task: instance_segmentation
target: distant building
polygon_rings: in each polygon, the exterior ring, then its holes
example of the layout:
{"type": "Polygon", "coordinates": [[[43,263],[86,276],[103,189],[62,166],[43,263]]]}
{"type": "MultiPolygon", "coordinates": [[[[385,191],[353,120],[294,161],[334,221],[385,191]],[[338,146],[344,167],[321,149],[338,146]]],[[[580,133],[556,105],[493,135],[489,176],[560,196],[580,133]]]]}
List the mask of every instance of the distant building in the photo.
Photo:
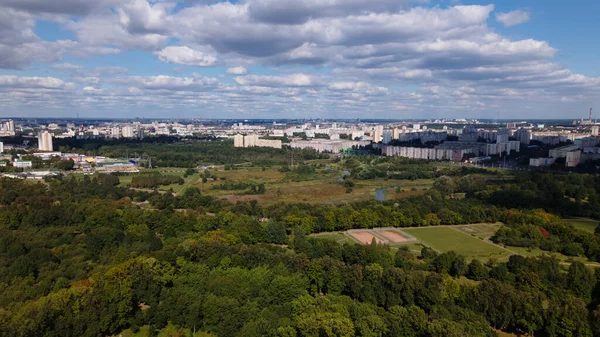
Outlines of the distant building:
{"type": "Polygon", "coordinates": [[[536,167],[549,166],[553,164],[555,162],[556,158],[530,158],[529,165],[529,166],[536,167]]]}
{"type": "Polygon", "coordinates": [[[379,129],[375,129],[377,130],[373,130],[371,133],[373,140],[374,143],[379,143],[381,141],[383,132],[379,129]]]}
{"type": "Polygon", "coordinates": [[[53,151],[53,134],[47,131],[41,131],[38,135],[38,148],[40,151],[51,152],[53,151]]]}
{"type": "Polygon", "coordinates": [[[14,136],[15,134],[15,128],[14,121],[12,120],[8,120],[10,121],[5,122],[0,125],[0,136],[14,136]]]}
{"type": "Polygon", "coordinates": [[[32,166],[32,161],[22,160],[18,159],[13,162],[13,166],[17,168],[31,168],[32,166]]]}
{"type": "Polygon", "coordinates": [[[244,147],[244,136],[240,134],[236,134],[235,136],[234,134],[234,147],[244,147]]]}
{"type": "Polygon", "coordinates": [[[291,148],[307,149],[308,148],[313,149],[318,152],[340,153],[345,150],[356,148],[370,144],[370,141],[365,141],[337,140],[314,139],[307,141],[294,141],[289,144],[291,148]]]}
{"type": "Polygon", "coordinates": [[[566,145],[568,146],[564,146],[557,148],[549,150],[549,157],[554,158],[565,158],[569,152],[577,151],[579,146],[575,145],[566,145]]]}
{"type": "Polygon", "coordinates": [[[4,143],[2,142],[0,142],[0,153],[3,153],[4,151],[4,143]]]}
{"type": "Polygon", "coordinates": [[[260,139],[257,134],[245,135],[236,134],[234,137],[234,147],[261,147],[282,148],[282,140],[270,140],[260,139]]]}
{"type": "Polygon", "coordinates": [[[532,135],[531,131],[524,129],[520,128],[522,129],[518,129],[515,133],[515,136],[520,143],[523,144],[528,145],[531,143],[532,135]]]}
{"type": "Polygon", "coordinates": [[[465,155],[474,153],[474,149],[470,148],[419,148],[411,147],[389,146],[383,146],[382,153],[387,156],[396,156],[413,159],[434,160],[461,161],[465,155]]]}
{"type": "Polygon", "coordinates": [[[122,136],[125,138],[134,138],[134,131],[133,127],[130,126],[126,126],[122,128],[122,136]]]}
{"type": "Polygon", "coordinates": [[[111,128],[111,136],[114,138],[120,138],[121,134],[121,131],[119,127],[115,127],[111,128]]]}
{"type": "Polygon", "coordinates": [[[383,138],[382,142],[385,144],[389,144],[392,140],[392,132],[390,131],[385,131],[383,134],[383,138]]]}
{"type": "Polygon", "coordinates": [[[598,136],[599,134],[599,126],[592,126],[591,131],[592,136],[598,136]]]}

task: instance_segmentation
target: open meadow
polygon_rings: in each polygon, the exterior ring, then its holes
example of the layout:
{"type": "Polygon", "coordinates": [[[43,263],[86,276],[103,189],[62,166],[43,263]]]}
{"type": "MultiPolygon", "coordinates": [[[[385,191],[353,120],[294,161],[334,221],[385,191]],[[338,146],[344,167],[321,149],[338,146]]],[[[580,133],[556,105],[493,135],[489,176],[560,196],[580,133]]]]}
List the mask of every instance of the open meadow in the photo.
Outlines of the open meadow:
{"type": "Polygon", "coordinates": [[[342,244],[346,243],[369,244],[374,237],[377,243],[389,244],[393,249],[409,244],[411,251],[417,252],[424,246],[428,246],[441,253],[450,251],[454,251],[470,259],[478,259],[486,261],[492,258],[499,260],[503,260],[514,254],[511,250],[503,248],[485,240],[494,234],[501,224],[474,224],[470,225],[400,228],[379,228],[359,230],[351,230],[344,232],[323,233],[313,235],[314,238],[332,240],[342,244]]]}
{"type": "Polygon", "coordinates": [[[503,248],[466,233],[457,228],[442,226],[436,227],[427,227],[407,228],[402,230],[415,237],[422,243],[434,249],[439,252],[443,252],[454,251],[459,254],[463,255],[470,259],[476,258],[482,260],[486,260],[494,258],[498,259],[512,255],[509,251],[503,248]]]}
{"type": "Polygon", "coordinates": [[[563,221],[570,224],[579,229],[586,231],[590,233],[594,233],[600,222],[595,220],[584,218],[564,218],[563,221]]]}
{"type": "Polygon", "coordinates": [[[298,175],[291,172],[281,172],[280,167],[261,168],[257,167],[246,167],[233,170],[224,170],[210,171],[218,178],[214,180],[210,179],[205,182],[199,179],[189,185],[200,189],[203,194],[224,198],[234,202],[244,200],[257,200],[262,203],[268,204],[280,202],[321,204],[325,203],[330,204],[349,203],[375,199],[375,189],[394,187],[394,189],[386,192],[386,199],[392,199],[422,194],[433,185],[433,179],[405,180],[383,179],[355,180],[351,191],[338,181],[343,175],[342,171],[333,165],[327,169],[322,169],[308,175],[298,175]],[[228,182],[239,182],[265,185],[265,194],[246,194],[241,191],[216,189],[221,183],[228,182]],[[396,194],[395,187],[401,185],[402,191],[396,194]]]}

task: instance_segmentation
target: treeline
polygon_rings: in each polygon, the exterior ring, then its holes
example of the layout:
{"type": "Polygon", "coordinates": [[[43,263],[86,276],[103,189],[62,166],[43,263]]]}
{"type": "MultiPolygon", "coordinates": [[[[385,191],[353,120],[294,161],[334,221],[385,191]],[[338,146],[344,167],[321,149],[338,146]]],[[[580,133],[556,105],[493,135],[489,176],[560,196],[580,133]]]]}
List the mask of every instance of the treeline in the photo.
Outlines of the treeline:
{"type": "Polygon", "coordinates": [[[292,152],[295,160],[306,160],[327,158],[328,156],[309,149],[278,149],[257,147],[247,148],[235,148],[231,140],[219,140],[211,138],[201,139],[191,139],[171,137],[152,137],[142,140],[115,140],[111,141],[91,140],[70,140],[62,145],[64,150],[94,155],[101,155],[114,158],[122,158],[136,154],[146,161],[150,156],[153,167],[174,167],[193,168],[203,165],[229,165],[245,163],[251,163],[256,166],[262,166],[285,165],[291,161],[292,152]]]}
{"type": "Polygon", "coordinates": [[[131,187],[136,188],[144,188],[151,189],[159,187],[165,185],[169,185],[176,184],[183,185],[185,181],[181,176],[170,175],[154,174],[145,174],[141,175],[136,175],[132,177],[131,187]]]}

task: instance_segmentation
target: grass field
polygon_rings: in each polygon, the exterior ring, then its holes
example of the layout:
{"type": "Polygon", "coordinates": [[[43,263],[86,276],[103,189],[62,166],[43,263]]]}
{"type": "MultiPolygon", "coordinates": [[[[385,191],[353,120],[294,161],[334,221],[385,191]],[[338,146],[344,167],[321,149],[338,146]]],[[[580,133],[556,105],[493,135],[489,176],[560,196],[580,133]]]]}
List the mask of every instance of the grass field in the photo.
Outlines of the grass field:
{"type": "Polygon", "coordinates": [[[494,258],[498,259],[512,255],[509,251],[480,239],[455,228],[449,227],[424,227],[422,228],[406,228],[401,230],[418,239],[422,243],[440,252],[454,251],[459,254],[463,255],[470,259],[477,258],[482,260],[486,260],[490,258],[494,258]]]}
{"type": "Polygon", "coordinates": [[[375,189],[393,186],[401,186],[406,190],[396,195],[393,190],[386,194],[386,198],[406,197],[425,193],[422,188],[430,188],[434,180],[417,180],[413,181],[380,179],[354,181],[355,185],[351,193],[347,193],[344,185],[335,182],[342,176],[342,171],[333,166],[328,170],[319,170],[315,173],[298,179],[291,174],[279,172],[277,167],[271,167],[264,170],[259,167],[249,167],[236,170],[228,170],[210,171],[217,176],[217,180],[204,183],[199,179],[189,185],[200,188],[203,194],[211,195],[227,199],[232,202],[254,199],[266,204],[281,202],[297,203],[299,202],[317,204],[325,203],[330,204],[348,203],[375,199],[375,189]],[[265,184],[266,193],[262,195],[239,195],[239,191],[213,190],[214,186],[222,183],[221,177],[229,181],[244,182],[249,182],[257,184],[265,184]],[[419,191],[410,191],[416,187],[419,191]]]}
{"type": "Polygon", "coordinates": [[[454,226],[453,228],[457,229],[469,235],[474,236],[482,240],[493,236],[502,225],[501,223],[490,224],[483,223],[479,224],[463,225],[454,226]]]}
{"type": "Polygon", "coordinates": [[[600,222],[595,220],[584,218],[576,218],[572,219],[562,219],[567,223],[571,224],[575,227],[591,233],[594,233],[600,222]]]}
{"type": "Polygon", "coordinates": [[[318,234],[314,235],[314,237],[319,239],[326,240],[331,240],[335,241],[340,244],[344,244],[346,243],[353,244],[356,242],[350,238],[342,233],[338,233],[336,232],[334,233],[328,233],[318,234]]]}
{"type": "Polygon", "coordinates": [[[590,261],[585,257],[573,257],[564,255],[560,253],[554,252],[544,251],[538,248],[534,248],[516,247],[508,246],[507,249],[513,252],[523,256],[530,257],[536,257],[544,255],[547,255],[555,257],[560,261],[564,263],[568,263],[576,261],[583,263],[589,266],[589,267],[600,268],[600,263],[596,262],[590,261]]]}

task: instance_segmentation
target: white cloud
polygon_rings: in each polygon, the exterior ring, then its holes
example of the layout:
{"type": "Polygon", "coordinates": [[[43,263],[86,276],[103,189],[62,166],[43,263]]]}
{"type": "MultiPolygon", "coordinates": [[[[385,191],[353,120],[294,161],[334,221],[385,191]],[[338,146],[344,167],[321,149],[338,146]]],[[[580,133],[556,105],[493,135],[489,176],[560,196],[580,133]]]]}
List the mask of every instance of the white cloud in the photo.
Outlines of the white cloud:
{"type": "MultiPolygon", "coordinates": [[[[545,41],[527,38],[513,39],[497,34],[488,24],[494,5],[472,6],[417,7],[420,1],[400,0],[248,0],[240,1],[118,0],[0,0],[0,69],[22,69],[42,63],[52,63],[51,68],[63,72],[62,84],[44,77],[18,77],[1,79],[0,103],[10,107],[21,103],[23,109],[33,109],[38,103],[39,111],[47,111],[46,106],[69,107],[68,112],[80,107],[110,109],[132,106],[135,111],[156,111],[160,116],[167,108],[179,111],[210,111],[251,115],[255,117],[280,115],[303,117],[309,112],[315,116],[389,116],[399,109],[414,114],[454,111],[458,114],[491,110],[519,111],[525,99],[532,106],[555,108],[552,104],[578,104],[600,96],[600,79],[577,74],[552,60],[558,51],[545,41]],[[204,67],[218,65],[228,67],[226,73],[234,76],[233,83],[196,75],[155,74],[151,76],[136,76],[135,68],[89,68],[61,62],[63,54],[78,58],[93,58],[99,55],[118,55],[129,50],[138,50],[155,55],[162,62],[204,67]],[[45,41],[35,34],[36,21],[41,18],[55,21],[74,34],[74,41],[45,41]],[[261,75],[246,75],[249,67],[261,70],[261,75]],[[178,46],[167,46],[175,40],[178,46]]],[[[495,19],[507,26],[528,21],[529,12],[497,13],[495,19]]]]}
{"type": "Polygon", "coordinates": [[[217,64],[217,59],[215,56],[206,54],[200,51],[184,46],[169,46],[160,51],[154,53],[162,62],[179,64],[203,67],[209,66],[213,66],[217,64]]]}
{"type": "Polygon", "coordinates": [[[33,88],[56,89],[62,89],[67,87],[67,83],[60,79],[51,77],[22,77],[11,75],[0,75],[0,88],[6,88],[10,89],[15,88],[33,88]]]}
{"type": "Polygon", "coordinates": [[[220,82],[217,79],[199,76],[191,77],[177,77],[161,75],[159,76],[137,76],[121,77],[114,80],[113,82],[118,84],[134,86],[149,90],[166,90],[170,91],[183,90],[188,90],[192,91],[199,90],[209,90],[220,86],[220,82]]]}
{"type": "Polygon", "coordinates": [[[310,87],[324,85],[320,78],[312,75],[299,73],[295,74],[282,76],[250,75],[237,77],[233,80],[240,85],[247,86],[283,87],[310,87]]]}
{"type": "Polygon", "coordinates": [[[500,13],[496,13],[496,21],[502,23],[505,27],[509,27],[521,24],[530,21],[530,16],[529,12],[520,10],[516,10],[508,12],[500,13]]]}
{"type": "Polygon", "coordinates": [[[232,75],[246,75],[248,72],[246,68],[241,66],[237,66],[239,67],[232,67],[227,69],[227,74],[232,75]]]}

